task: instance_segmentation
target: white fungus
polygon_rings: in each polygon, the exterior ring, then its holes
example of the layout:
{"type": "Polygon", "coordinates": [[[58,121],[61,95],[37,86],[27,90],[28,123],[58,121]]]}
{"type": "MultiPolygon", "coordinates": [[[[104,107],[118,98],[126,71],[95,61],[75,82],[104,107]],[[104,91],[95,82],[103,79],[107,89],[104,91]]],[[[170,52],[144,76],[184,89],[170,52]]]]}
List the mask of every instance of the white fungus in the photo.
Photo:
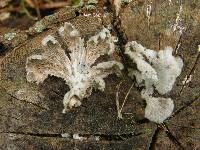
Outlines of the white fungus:
{"type": "Polygon", "coordinates": [[[96,44],[98,44],[98,41],[103,40],[105,40],[108,45],[109,43],[110,48],[110,52],[109,50],[108,54],[112,54],[115,50],[115,45],[114,43],[118,41],[117,37],[111,35],[110,31],[109,30],[109,29],[104,27],[99,33],[94,36],[90,37],[89,40],[90,41],[92,41],[96,44]]]}
{"type": "Polygon", "coordinates": [[[70,134],[68,133],[63,133],[60,135],[64,138],[70,138],[70,134]]]}
{"type": "Polygon", "coordinates": [[[173,102],[170,98],[154,97],[152,95],[155,89],[159,94],[163,95],[171,91],[176,79],[181,73],[182,68],[183,66],[183,62],[181,58],[179,57],[174,57],[172,54],[173,49],[171,47],[167,47],[163,50],[161,50],[157,52],[153,50],[147,49],[140,44],[134,41],[127,43],[126,47],[125,54],[129,55],[129,56],[137,66],[137,70],[131,69],[129,69],[129,74],[131,77],[135,77],[137,82],[140,86],[144,86],[145,88],[142,93],[142,97],[146,100],[147,104],[147,106],[145,110],[145,117],[152,121],[159,123],[162,123],[165,119],[169,117],[173,111],[174,106],[173,102]]]}
{"type": "Polygon", "coordinates": [[[73,139],[76,140],[82,141],[88,139],[85,137],[81,136],[78,134],[73,134],[73,139]]]}
{"type": "Polygon", "coordinates": [[[42,40],[42,43],[44,51],[42,54],[38,54],[32,55],[27,58],[26,66],[27,76],[27,81],[32,82],[41,83],[49,76],[47,75],[52,75],[64,79],[66,83],[71,89],[65,95],[63,101],[64,107],[63,114],[69,109],[80,106],[83,99],[90,96],[94,87],[102,91],[104,90],[105,86],[104,78],[110,74],[117,73],[124,68],[122,64],[113,60],[105,62],[98,63],[94,65],[95,61],[102,55],[108,55],[114,52],[114,42],[113,37],[108,29],[104,28],[101,32],[94,36],[89,39],[91,40],[86,40],[80,37],[79,32],[74,26],[69,23],[65,23],[64,27],[61,27],[58,32],[66,43],[68,47],[69,55],[66,55],[64,50],[61,46],[59,42],[55,40],[53,36],[49,35],[42,40]],[[111,43],[107,42],[110,41],[111,43]],[[109,45],[112,44],[112,46],[109,45]]]}
{"type": "Polygon", "coordinates": [[[166,119],[171,116],[172,113],[174,108],[174,104],[172,99],[171,98],[155,97],[152,96],[148,94],[144,94],[145,92],[145,91],[141,93],[143,99],[144,98],[146,101],[147,105],[145,109],[145,118],[147,118],[151,121],[158,123],[161,123],[166,119]]]}

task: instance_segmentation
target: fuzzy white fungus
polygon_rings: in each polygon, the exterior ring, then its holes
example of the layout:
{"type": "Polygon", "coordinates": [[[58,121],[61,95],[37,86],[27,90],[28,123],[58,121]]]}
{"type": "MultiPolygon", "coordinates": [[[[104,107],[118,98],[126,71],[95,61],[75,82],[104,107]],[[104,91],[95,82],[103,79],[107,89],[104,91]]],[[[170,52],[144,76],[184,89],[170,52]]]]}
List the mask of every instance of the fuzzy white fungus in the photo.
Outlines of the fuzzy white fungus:
{"type": "Polygon", "coordinates": [[[129,56],[137,66],[137,70],[131,69],[129,70],[129,74],[131,77],[135,77],[138,84],[145,87],[143,97],[146,101],[147,102],[147,106],[145,110],[145,117],[152,121],[159,123],[162,123],[165,119],[169,117],[173,111],[174,106],[173,101],[169,98],[155,97],[151,97],[155,89],[159,94],[163,95],[171,91],[176,79],[181,73],[182,68],[183,66],[183,62],[181,58],[179,57],[174,57],[172,54],[173,49],[171,47],[167,47],[163,50],[161,50],[157,52],[146,48],[134,41],[127,43],[126,47],[125,54],[129,55],[129,56]]]}
{"type": "Polygon", "coordinates": [[[155,97],[152,96],[148,94],[144,94],[145,92],[145,91],[141,93],[143,99],[144,98],[146,101],[147,105],[145,109],[145,118],[147,118],[151,121],[158,123],[161,123],[166,119],[171,116],[172,113],[174,108],[174,103],[172,99],[171,98],[155,97]]]}

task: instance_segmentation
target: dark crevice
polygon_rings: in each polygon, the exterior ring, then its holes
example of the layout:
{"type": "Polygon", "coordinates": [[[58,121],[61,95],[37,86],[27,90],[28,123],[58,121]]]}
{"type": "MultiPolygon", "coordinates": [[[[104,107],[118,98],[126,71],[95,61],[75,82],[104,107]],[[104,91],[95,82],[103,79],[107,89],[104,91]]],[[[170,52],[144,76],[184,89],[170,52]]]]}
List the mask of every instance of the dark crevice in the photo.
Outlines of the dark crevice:
{"type": "Polygon", "coordinates": [[[150,121],[146,118],[142,118],[144,119],[136,120],[136,123],[140,125],[141,124],[149,123],[150,121]]]}
{"type": "Polygon", "coordinates": [[[158,33],[158,48],[160,51],[161,47],[161,33],[158,33]]]}
{"type": "Polygon", "coordinates": [[[128,69],[127,71],[128,66],[128,62],[126,61],[126,57],[124,53],[125,49],[126,42],[124,41],[127,41],[123,38],[123,34],[121,33],[119,28],[117,28],[117,25],[114,25],[116,23],[113,23],[114,30],[117,34],[118,39],[118,43],[117,44],[119,47],[119,55],[121,56],[123,65],[124,65],[124,69],[125,73],[128,73],[128,69]]]}
{"type": "Polygon", "coordinates": [[[179,38],[175,48],[173,52],[173,55],[176,55],[179,48],[179,46],[181,42],[182,36],[183,38],[182,33],[179,38]]]}
{"type": "MultiPolygon", "coordinates": [[[[134,137],[142,135],[144,133],[138,133],[136,134],[132,133],[130,134],[118,134],[120,135],[110,134],[111,135],[107,134],[78,134],[78,136],[84,138],[86,140],[90,140],[92,136],[93,137],[99,137],[97,138],[101,141],[113,142],[112,141],[114,142],[125,141],[129,139],[134,138],[134,137]]],[[[73,134],[69,134],[69,137],[65,137],[61,135],[63,134],[57,133],[56,134],[50,133],[38,133],[22,132],[1,132],[1,134],[14,134],[18,135],[31,136],[45,138],[45,137],[56,138],[62,138],[73,139],[73,134]]]]}
{"type": "Polygon", "coordinates": [[[188,126],[180,125],[173,123],[171,123],[169,124],[179,128],[183,128],[195,130],[200,130],[200,128],[195,127],[191,126],[188,126]]]}
{"type": "Polygon", "coordinates": [[[149,145],[149,148],[147,149],[151,150],[155,150],[155,146],[158,138],[159,132],[160,134],[161,128],[159,127],[158,126],[154,133],[152,137],[151,141],[149,145]]]}
{"type": "Polygon", "coordinates": [[[7,51],[7,47],[2,43],[0,43],[0,56],[6,55],[5,54],[7,51]]]}
{"type": "Polygon", "coordinates": [[[88,138],[92,136],[96,137],[100,137],[98,138],[102,141],[125,141],[129,139],[134,138],[134,137],[142,135],[144,133],[140,133],[134,134],[136,133],[132,133],[128,134],[118,134],[120,135],[116,134],[118,135],[114,134],[93,134],[95,135],[87,134],[80,134],[80,136],[88,138]]]}
{"type": "Polygon", "coordinates": [[[198,53],[197,57],[192,68],[189,73],[186,77],[187,77],[181,88],[180,93],[179,91],[179,96],[180,96],[182,92],[186,85],[187,80],[189,79],[191,75],[195,72],[196,67],[200,58],[200,53],[198,53]]]}
{"type": "Polygon", "coordinates": [[[50,110],[46,108],[32,102],[24,100],[19,99],[11,94],[9,93],[5,93],[7,94],[11,97],[22,102],[24,102],[35,106],[43,110],[49,111],[47,110],[50,110]]]}
{"type": "MultiPolygon", "coordinates": [[[[117,44],[119,47],[119,55],[121,56],[123,65],[124,65],[124,70],[126,74],[128,72],[127,68],[128,64],[126,60],[126,56],[124,55],[125,47],[125,46],[127,42],[127,38],[125,37],[124,36],[123,31],[121,29],[121,21],[119,17],[117,16],[116,16],[115,12],[113,12],[113,16],[114,16],[112,23],[111,23],[113,27],[113,29],[117,35],[118,39],[118,43],[117,44]]],[[[112,9],[112,4],[109,3],[108,7],[109,5],[112,9]]]]}
{"type": "Polygon", "coordinates": [[[183,33],[179,36],[178,42],[176,44],[175,48],[173,52],[173,55],[177,55],[179,47],[183,38],[184,36],[185,38],[185,35],[190,27],[189,25],[188,28],[187,26],[183,33]]]}
{"type": "Polygon", "coordinates": [[[77,18],[80,14],[80,12],[79,11],[75,11],[76,16],[77,18]]]}
{"type": "Polygon", "coordinates": [[[200,100],[200,95],[199,93],[196,97],[187,103],[176,111],[174,113],[170,118],[174,117],[175,116],[184,110],[188,107],[192,105],[192,104],[198,100],[200,100]]]}
{"type": "Polygon", "coordinates": [[[151,141],[149,145],[149,148],[147,149],[151,150],[155,150],[156,146],[156,143],[158,139],[158,136],[162,128],[158,126],[155,131],[151,139],[151,141]]]}
{"type": "Polygon", "coordinates": [[[51,137],[60,138],[64,138],[60,135],[62,134],[42,134],[36,133],[22,132],[2,132],[0,133],[7,134],[11,134],[22,135],[29,136],[42,137],[51,137]]]}
{"type": "Polygon", "coordinates": [[[48,111],[49,109],[41,106],[35,103],[29,101],[23,100],[22,100],[11,94],[7,92],[7,90],[1,86],[0,87],[0,88],[4,90],[5,94],[9,95],[10,97],[16,100],[18,100],[24,103],[27,103],[35,106],[43,110],[44,110],[48,111]]]}
{"type": "Polygon", "coordinates": [[[168,137],[174,144],[178,146],[180,150],[185,150],[183,146],[181,144],[171,133],[172,132],[166,131],[166,133],[168,137]]]}
{"type": "Polygon", "coordinates": [[[164,124],[167,130],[166,129],[166,133],[168,137],[174,144],[178,146],[180,150],[185,150],[185,149],[175,136],[172,134],[170,130],[166,124],[164,124]]]}
{"type": "MultiPolygon", "coordinates": [[[[175,116],[187,108],[187,107],[191,106],[194,102],[200,99],[200,94],[199,94],[197,95],[193,98],[193,99],[188,102],[183,105],[185,106],[183,106],[174,112],[172,116],[168,118],[171,118],[175,116]]],[[[194,65],[190,71],[190,72],[187,76],[187,78],[182,87],[181,88],[180,93],[179,91],[179,96],[181,96],[181,93],[184,91],[182,90],[186,87],[185,84],[186,86],[186,82],[189,78],[191,74],[192,75],[195,71],[196,67],[198,64],[198,62],[200,58],[200,53],[199,53],[195,61],[194,65]]]]}

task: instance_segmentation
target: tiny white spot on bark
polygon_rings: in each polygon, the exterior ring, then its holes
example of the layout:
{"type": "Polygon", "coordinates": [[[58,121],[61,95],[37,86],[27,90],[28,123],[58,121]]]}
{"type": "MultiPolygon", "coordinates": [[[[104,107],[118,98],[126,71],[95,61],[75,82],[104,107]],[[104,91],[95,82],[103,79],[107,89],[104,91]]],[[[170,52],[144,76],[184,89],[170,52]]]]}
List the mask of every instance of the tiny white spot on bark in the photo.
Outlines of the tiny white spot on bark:
{"type": "Polygon", "coordinates": [[[82,141],[88,139],[85,137],[81,136],[78,134],[73,134],[73,138],[74,140],[78,140],[82,141]]]}
{"type": "Polygon", "coordinates": [[[64,138],[70,138],[70,134],[68,133],[63,133],[60,135],[64,138]]]}
{"type": "Polygon", "coordinates": [[[58,42],[57,41],[53,36],[49,35],[45,37],[42,41],[42,45],[46,46],[49,41],[50,41],[54,44],[58,42]]]}

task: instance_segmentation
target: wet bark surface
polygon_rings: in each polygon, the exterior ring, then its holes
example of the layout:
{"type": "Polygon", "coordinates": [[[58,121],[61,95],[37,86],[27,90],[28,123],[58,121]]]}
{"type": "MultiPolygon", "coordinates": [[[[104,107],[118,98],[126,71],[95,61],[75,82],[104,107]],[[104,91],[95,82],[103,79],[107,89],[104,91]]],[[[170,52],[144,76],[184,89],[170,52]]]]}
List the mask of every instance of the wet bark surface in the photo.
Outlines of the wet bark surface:
{"type": "Polygon", "coordinates": [[[118,17],[115,16],[112,10],[105,13],[101,10],[100,16],[85,16],[83,9],[73,8],[65,8],[51,16],[47,16],[27,30],[9,30],[10,33],[16,33],[16,36],[10,40],[3,38],[6,36],[1,36],[2,45],[7,48],[7,53],[0,57],[0,149],[14,149],[18,150],[29,149],[37,150],[62,149],[110,149],[114,150],[135,149],[141,150],[152,149],[200,149],[200,124],[199,120],[200,102],[200,56],[197,49],[200,44],[200,2],[195,0],[179,2],[160,0],[147,1],[137,0],[123,6],[118,17]],[[65,22],[71,22],[80,32],[82,36],[86,37],[95,34],[104,26],[111,24],[113,28],[113,34],[119,38],[117,45],[117,53],[113,57],[124,62],[125,68],[121,77],[110,75],[106,80],[106,88],[104,92],[97,91],[93,90],[92,94],[89,98],[85,99],[80,107],[76,108],[65,114],[62,114],[63,105],[62,101],[64,95],[69,89],[63,80],[55,77],[50,77],[41,84],[37,85],[26,81],[26,73],[25,68],[26,58],[32,54],[36,54],[41,44],[41,40],[47,35],[56,31],[65,22]],[[140,90],[135,86],[131,88],[134,81],[128,77],[126,69],[130,66],[128,58],[123,54],[125,42],[135,40],[148,48],[157,50],[162,49],[166,46],[173,46],[175,55],[181,56],[184,62],[184,67],[181,74],[177,79],[172,91],[166,95],[174,100],[175,108],[173,115],[162,124],[157,124],[150,122],[144,118],[145,101],[140,96],[140,90]],[[116,94],[119,95],[118,99],[121,107],[129,90],[130,92],[122,110],[122,120],[117,117],[116,94]],[[78,134],[85,139],[79,140],[73,138],[73,134],[78,134]],[[147,9],[151,6],[150,16],[148,16],[147,9]],[[180,21],[177,22],[178,13],[180,21]],[[64,136],[66,134],[70,135],[68,137],[64,136]],[[182,11],[179,10],[182,5],[182,11]]]}

